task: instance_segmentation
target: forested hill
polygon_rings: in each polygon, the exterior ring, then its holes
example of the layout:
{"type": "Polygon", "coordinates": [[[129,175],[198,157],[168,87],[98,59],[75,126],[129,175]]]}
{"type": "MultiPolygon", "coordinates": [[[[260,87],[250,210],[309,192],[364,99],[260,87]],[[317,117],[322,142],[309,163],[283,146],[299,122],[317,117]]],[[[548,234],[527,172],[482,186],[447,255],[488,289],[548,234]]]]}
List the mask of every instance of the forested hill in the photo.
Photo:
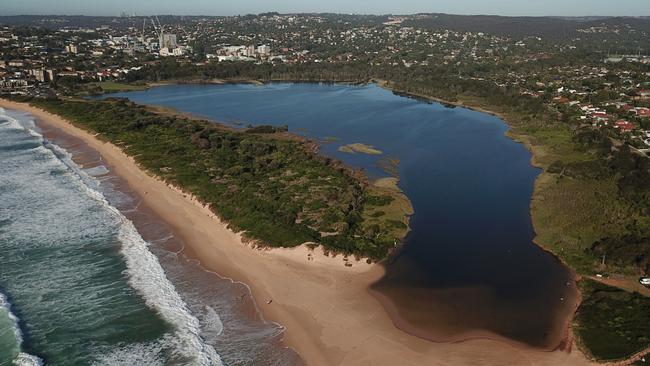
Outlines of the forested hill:
{"type": "Polygon", "coordinates": [[[630,27],[642,31],[650,31],[650,17],[513,17],[482,15],[421,14],[420,14],[405,21],[401,25],[440,30],[442,29],[465,32],[480,32],[517,38],[532,36],[536,36],[555,39],[565,39],[574,37],[579,34],[579,30],[595,27],[610,26],[630,27]]]}

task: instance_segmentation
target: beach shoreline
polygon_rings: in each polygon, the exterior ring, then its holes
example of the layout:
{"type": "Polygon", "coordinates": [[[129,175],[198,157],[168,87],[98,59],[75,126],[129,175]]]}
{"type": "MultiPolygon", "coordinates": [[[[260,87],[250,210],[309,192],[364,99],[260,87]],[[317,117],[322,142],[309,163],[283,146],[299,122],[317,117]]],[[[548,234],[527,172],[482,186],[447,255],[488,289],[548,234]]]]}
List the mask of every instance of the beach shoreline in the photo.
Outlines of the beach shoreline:
{"type": "Polygon", "coordinates": [[[146,173],[134,161],[114,145],[100,141],[97,137],[72,125],[59,117],[25,104],[0,100],[0,107],[28,112],[42,123],[58,128],[65,133],[86,143],[100,154],[114,173],[124,179],[137,196],[171,227],[185,244],[189,256],[199,259],[205,268],[222,276],[248,285],[265,319],[281,324],[286,328],[284,343],[297,351],[306,363],[311,365],[364,364],[406,364],[473,365],[477,364],[574,365],[590,364],[580,352],[547,352],[511,344],[504,340],[496,341],[487,336],[460,343],[433,343],[403,332],[396,327],[384,308],[368,290],[368,286],[383,276],[382,266],[352,261],[353,267],[345,267],[346,260],[340,255],[334,258],[324,255],[319,247],[314,251],[306,246],[289,249],[251,248],[240,235],[231,231],[206,207],[189,195],[146,173]]]}

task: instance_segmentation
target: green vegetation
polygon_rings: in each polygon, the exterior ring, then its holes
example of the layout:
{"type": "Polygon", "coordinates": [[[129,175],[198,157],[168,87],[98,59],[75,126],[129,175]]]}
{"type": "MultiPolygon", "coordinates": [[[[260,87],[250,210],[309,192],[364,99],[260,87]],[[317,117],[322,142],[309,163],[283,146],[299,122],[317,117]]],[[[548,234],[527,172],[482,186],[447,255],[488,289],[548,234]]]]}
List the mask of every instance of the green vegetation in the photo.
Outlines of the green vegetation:
{"type": "Polygon", "coordinates": [[[64,117],[79,127],[99,134],[100,138],[118,145],[144,168],[168,182],[184,189],[206,203],[235,230],[244,230],[247,236],[270,246],[289,247],[308,242],[320,242],[329,250],[382,259],[406,235],[408,222],[407,212],[398,215],[393,207],[397,201],[403,206],[409,202],[398,190],[370,185],[339,162],[319,155],[315,146],[284,132],[286,128],[257,127],[246,130],[235,130],[207,121],[184,118],[166,113],[158,114],[147,108],[122,99],[111,98],[103,101],[53,100],[31,100],[32,104],[64,117]],[[379,210],[389,213],[382,217],[371,217],[379,210]]]}
{"type": "Polygon", "coordinates": [[[609,137],[599,131],[579,130],[574,131],[571,144],[544,145],[547,161],[556,160],[545,166],[546,172],[538,181],[532,208],[534,222],[540,243],[552,250],[579,272],[589,274],[599,271],[609,271],[633,275],[650,271],[650,221],[647,216],[650,211],[650,189],[648,185],[650,162],[647,158],[632,151],[624,145],[616,146],[609,137]],[[607,260],[603,268],[601,258],[605,256],[607,260]]]}
{"type": "Polygon", "coordinates": [[[583,346],[595,357],[601,360],[613,360],[622,359],[642,350],[650,344],[650,298],[635,293],[631,293],[590,280],[581,280],[580,288],[585,298],[578,311],[575,321],[574,328],[579,336],[583,346]]]}
{"type": "Polygon", "coordinates": [[[384,153],[382,151],[375,148],[373,146],[360,143],[354,143],[352,144],[344,145],[338,148],[339,151],[347,153],[362,153],[372,155],[380,155],[384,153]]]}
{"type": "Polygon", "coordinates": [[[586,179],[578,180],[562,176],[556,176],[548,174],[539,178],[535,195],[532,206],[532,211],[535,227],[538,234],[536,240],[555,253],[575,269],[583,273],[592,273],[598,270],[598,266],[602,261],[591,249],[592,245],[602,237],[619,237],[625,234],[627,225],[634,217],[629,207],[619,200],[616,183],[613,179],[598,180],[594,179],[586,179]]]}

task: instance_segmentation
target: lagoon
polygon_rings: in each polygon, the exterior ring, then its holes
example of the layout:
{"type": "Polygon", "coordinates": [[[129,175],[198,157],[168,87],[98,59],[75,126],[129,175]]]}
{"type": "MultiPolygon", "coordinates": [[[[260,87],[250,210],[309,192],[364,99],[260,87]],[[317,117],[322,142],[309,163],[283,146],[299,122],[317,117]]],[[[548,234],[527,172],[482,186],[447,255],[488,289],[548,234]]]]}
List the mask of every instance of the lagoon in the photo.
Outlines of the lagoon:
{"type": "Polygon", "coordinates": [[[502,338],[529,346],[547,349],[557,348],[563,338],[566,322],[572,313],[576,293],[570,272],[556,258],[533,243],[534,234],[529,209],[535,179],[540,172],[530,164],[531,153],[522,145],[505,136],[508,126],[497,117],[462,108],[454,108],[396,95],[375,85],[304,84],[275,83],[263,85],[168,85],[141,91],[111,94],[112,97],[127,97],[137,103],[165,106],[236,126],[272,124],[277,126],[288,125],[289,131],[322,142],[321,151],[365,172],[371,179],[387,176],[385,169],[387,159],[398,159],[399,186],[411,200],[415,210],[411,223],[412,231],[406,239],[403,248],[383,264],[386,275],[369,289],[385,306],[397,326],[406,331],[434,341],[453,341],[477,337],[502,338]],[[351,143],[371,146],[382,154],[349,153],[338,149],[351,143]]]}

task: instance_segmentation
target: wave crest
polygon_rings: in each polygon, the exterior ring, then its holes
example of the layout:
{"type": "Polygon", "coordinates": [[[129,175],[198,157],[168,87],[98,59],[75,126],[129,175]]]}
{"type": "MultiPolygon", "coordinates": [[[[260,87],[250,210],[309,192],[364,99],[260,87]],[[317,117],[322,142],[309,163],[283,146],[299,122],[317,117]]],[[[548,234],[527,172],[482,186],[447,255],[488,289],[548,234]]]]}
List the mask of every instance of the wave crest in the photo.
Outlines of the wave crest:
{"type": "MultiPolygon", "coordinates": [[[[32,129],[29,123],[25,124],[9,115],[0,107],[0,117],[6,121],[11,129],[20,129],[39,139],[42,144],[41,149],[45,149],[70,170],[87,195],[96,200],[110,213],[119,225],[118,239],[121,244],[120,251],[126,263],[127,281],[142,297],[147,305],[158,313],[162,319],[173,326],[175,335],[162,338],[163,346],[169,346],[173,349],[171,357],[183,363],[210,366],[222,365],[221,358],[212,346],[205,343],[200,335],[201,329],[199,321],[191,312],[166,275],[156,256],[148,248],[148,244],[140,235],[131,221],[126,218],[118,209],[112,206],[98,189],[99,182],[74,162],[70,153],[45,139],[41,134],[32,129]]],[[[130,365],[129,360],[153,360],[151,364],[155,364],[156,357],[151,357],[151,351],[155,351],[155,346],[139,344],[134,344],[120,348],[105,355],[107,361],[123,361],[130,365]]],[[[38,365],[37,361],[43,363],[37,357],[20,353],[20,365],[38,365]]],[[[15,325],[16,338],[21,344],[22,335],[16,318],[15,325]]],[[[0,305],[6,303],[9,310],[7,298],[1,295],[0,305]]],[[[99,360],[100,364],[116,364],[113,362],[103,363],[99,360]]],[[[9,311],[10,316],[16,317],[9,311]]]]}

